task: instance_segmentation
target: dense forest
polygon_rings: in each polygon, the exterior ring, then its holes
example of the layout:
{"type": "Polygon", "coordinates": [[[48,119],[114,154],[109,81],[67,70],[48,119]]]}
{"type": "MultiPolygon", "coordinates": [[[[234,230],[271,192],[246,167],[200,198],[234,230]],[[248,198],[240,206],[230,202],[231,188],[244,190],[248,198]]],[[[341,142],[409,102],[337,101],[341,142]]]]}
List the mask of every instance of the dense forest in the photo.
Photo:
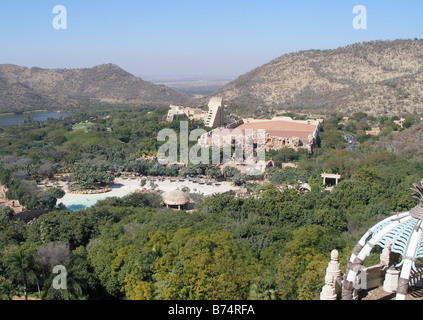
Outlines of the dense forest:
{"type": "MultiPolygon", "coordinates": [[[[362,113],[354,114],[347,123],[342,124],[343,114],[329,116],[323,125],[318,149],[312,154],[285,149],[268,153],[267,157],[275,161],[276,167],[268,168],[263,176],[253,178],[234,170],[217,171],[213,166],[193,165],[180,169],[175,166],[165,167],[152,159],[158,150],[157,133],[164,128],[179,130],[179,122],[165,123],[166,109],[136,108],[97,111],[89,113],[76,113],[69,118],[0,129],[0,183],[8,187],[7,196],[35,209],[53,209],[61,195],[56,189],[40,192],[36,187],[36,182],[64,172],[81,184],[88,182],[83,177],[90,177],[104,183],[110,182],[110,176],[97,174],[106,171],[114,177],[126,171],[155,176],[174,176],[190,174],[217,176],[249,189],[249,197],[240,197],[234,192],[202,198],[196,204],[194,212],[177,212],[164,208],[160,195],[155,193],[134,194],[121,198],[108,198],[90,208],[73,212],[57,209],[43,215],[30,225],[15,218],[8,208],[0,208],[0,294],[3,299],[26,292],[31,296],[44,299],[218,300],[305,300],[318,299],[332,249],[340,250],[342,269],[355,243],[370,226],[391,213],[408,210],[417,205],[410,192],[411,185],[423,179],[423,162],[418,158],[374,146],[379,141],[419,126],[420,117],[409,115],[407,125],[401,128],[394,124],[394,118],[377,119],[362,113]],[[55,265],[64,265],[67,271],[67,290],[57,290],[52,287],[55,265]],[[326,190],[320,176],[322,172],[342,174],[342,180],[331,192],[326,190]],[[358,151],[351,151],[344,137],[345,132],[356,135],[361,147],[358,151]],[[380,137],[367,136],[364,131],[377,122],[383,129],[380,137]],[[309,183],[311,192],[299,191],[299,181],[309,183]],[[281,169],[279,165],[288,162],[296,163],[296,168],[281,169]]],[[[190,129],[202,127],[202,123],[190,122],[190,129]]],[[[376,257],[368,259],[368,264],[377,261],[376,257]]]]}

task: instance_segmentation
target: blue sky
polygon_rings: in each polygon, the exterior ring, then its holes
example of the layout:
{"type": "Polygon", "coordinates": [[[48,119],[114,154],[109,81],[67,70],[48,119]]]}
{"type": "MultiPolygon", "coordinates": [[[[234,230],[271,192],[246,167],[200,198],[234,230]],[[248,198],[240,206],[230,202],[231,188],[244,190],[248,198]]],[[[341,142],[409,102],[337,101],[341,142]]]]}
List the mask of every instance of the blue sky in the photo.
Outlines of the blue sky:
{"type": "Polygon", "coordinates": [[[243,0],[128,0],[111,1],[105,0],[5,0],[0,2],[0,64],[8,63],[31,67],[36,66],[46,68],[69,68],[90,67],[105,63],[115,63],[131,73],[143,77],[154,75],[188,75],[236,77],[284,54],[300,50],[317,49],[331,49],[363,41],[423,38],[423,1],[415,0],[394,1],[388,0],[263,0],[259,1],[243,0]],[[367,8],[368,30],[355,30],[352,24],[354,18],[353,9],[357,5],[363,5],[367,8]],[[67,30],[55,30],[52,25],[54,15],[52,11],[56,5],[64,5],[67,10],[67,30]]]}

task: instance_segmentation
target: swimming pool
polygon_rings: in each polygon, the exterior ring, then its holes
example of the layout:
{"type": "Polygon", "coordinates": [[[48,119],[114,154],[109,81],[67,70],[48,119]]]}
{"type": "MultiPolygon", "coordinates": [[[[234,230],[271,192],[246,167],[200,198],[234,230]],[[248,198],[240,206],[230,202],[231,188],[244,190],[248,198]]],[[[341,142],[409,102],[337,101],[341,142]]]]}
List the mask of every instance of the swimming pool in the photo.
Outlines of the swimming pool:
{"type": "MultiPolygon", "coordinates": [[[[94,206],[99,201],[112,197],[116,197],[120,198],[128,195],[138,190],[142,189],[140,178],[132,179],[127,179],[117,178],[115,180],[115,184],[110,185],[112,191],[107,193],[90,195],[84,194],[67,194],[62,198],[57,201],[58,204],[63,203],[69,211],[76,211],[94,206]]],[[[231,190],[239,190],[242,188],[234,186],[229,182],[214,183],[210,185],[197,183],[184,179],[181,181],[177,179],[166,179],[162,181],[154,179],[154,183],[156,186],[156,190],[165,193],[176,190],[181,190],[184,188],[188,188],[190,192],[203,194],[205,196],[210,196],[214,194],[218,194],[227,192],[231,190]]],[[[146,183],[145,187],[147,190],[151,189],[150,183],[146,183]]]]}
{"type": "Polygon", "coordinates": [[[135,180],[130,183],[125,185],[121,184],[114,184],[110,185],[112,191],[107,193],[97,194],[71,194],[67,193],[63,198],[57,200],[58,205],[61,203],[67,207],[68,211],[75,211],[91,207],[95,205],[98,201],[113,197],[118,197],[120,198],[128,195],[140,189],[140,184],[139,180],[135,180]]]}

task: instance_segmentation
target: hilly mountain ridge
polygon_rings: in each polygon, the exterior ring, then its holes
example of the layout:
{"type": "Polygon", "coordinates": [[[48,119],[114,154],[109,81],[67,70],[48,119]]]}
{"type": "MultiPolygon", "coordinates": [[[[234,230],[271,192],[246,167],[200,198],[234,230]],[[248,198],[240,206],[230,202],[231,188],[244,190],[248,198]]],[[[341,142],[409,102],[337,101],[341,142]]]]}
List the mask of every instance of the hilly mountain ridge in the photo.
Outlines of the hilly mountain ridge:
{"type": "Polygon", "coordinates": [[[185,104],[190,102],[189,96],[161,85],[156,85],[136,77],[113,64],[104,64],[92,68],[78,69],[42,69],[37,67],[29,68],[12,65],[0,65],[0,111],[28,110],[61,108],[68,105],[74,105],[85,103],[140,105],[154,105],[185,104]]]}
{"type": "Polygon", "coordinates": [[[359,111],[378,116],[423,112],[423,40],[411,40],[375,41],[355,44],[332,50],[309,50],[286,54],[231,81],[208,97],[195,98],[166,86],[150,83],[127,72],[114,64],[107,64],[85,69],[48,69],[19,67],[15,65],[0,65],[0,112],[13,112],[17,110],[60,110],[77,106],[97,104],[108,105],[140,105],[165,106],[171,104],[190,106],[195,105],[199,106],[207,104],[211,96],[222,96],[225,104],[229,105],[230,111],[242,116],[267,116],[287,112],[325,115],[340,112],[349,115],[359,111]]]}
{"type": "Polygon", "coordinates": [[[376,41],[356,44],[333,50],[309,50],[284,55],[243,75],[216,91],[213,95],[222,96],[225,102],[240,114],[257,116],[260,111],[264,116],[269,109],[291,112],[322,114],[341,112],[348,114],[360,111],[373,115],[388,115],[411,112],[423,112],[423,40],[376,41]]]}

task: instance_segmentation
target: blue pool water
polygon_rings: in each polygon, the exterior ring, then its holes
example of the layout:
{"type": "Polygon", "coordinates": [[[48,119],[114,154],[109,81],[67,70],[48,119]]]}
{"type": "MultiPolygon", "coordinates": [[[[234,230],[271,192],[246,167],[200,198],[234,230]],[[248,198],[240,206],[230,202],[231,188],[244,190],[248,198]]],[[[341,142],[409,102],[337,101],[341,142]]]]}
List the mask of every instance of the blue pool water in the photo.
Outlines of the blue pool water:
{"type": "Polygon", "coordinates": [[[113,197],[121,198],[132,193],[140,188],[140,184],[139,180],[137,180],[128,185],[116,184],[110,185],[112,191],[107,193],[99,194],[67,194],[62,198],[57,200],[57,204],[63,203],[67,207],[68,211],[75,211],[88,208],[94,206],[98,201],[113,197]]]}
{"type": "Polygon", "coordinates": [[[72,205],[68,207],[67,208],[68,211],[76,211],[84,209],[88,208],[87,207],[87,206],[80,204],[78,205],[72,205]]]}

